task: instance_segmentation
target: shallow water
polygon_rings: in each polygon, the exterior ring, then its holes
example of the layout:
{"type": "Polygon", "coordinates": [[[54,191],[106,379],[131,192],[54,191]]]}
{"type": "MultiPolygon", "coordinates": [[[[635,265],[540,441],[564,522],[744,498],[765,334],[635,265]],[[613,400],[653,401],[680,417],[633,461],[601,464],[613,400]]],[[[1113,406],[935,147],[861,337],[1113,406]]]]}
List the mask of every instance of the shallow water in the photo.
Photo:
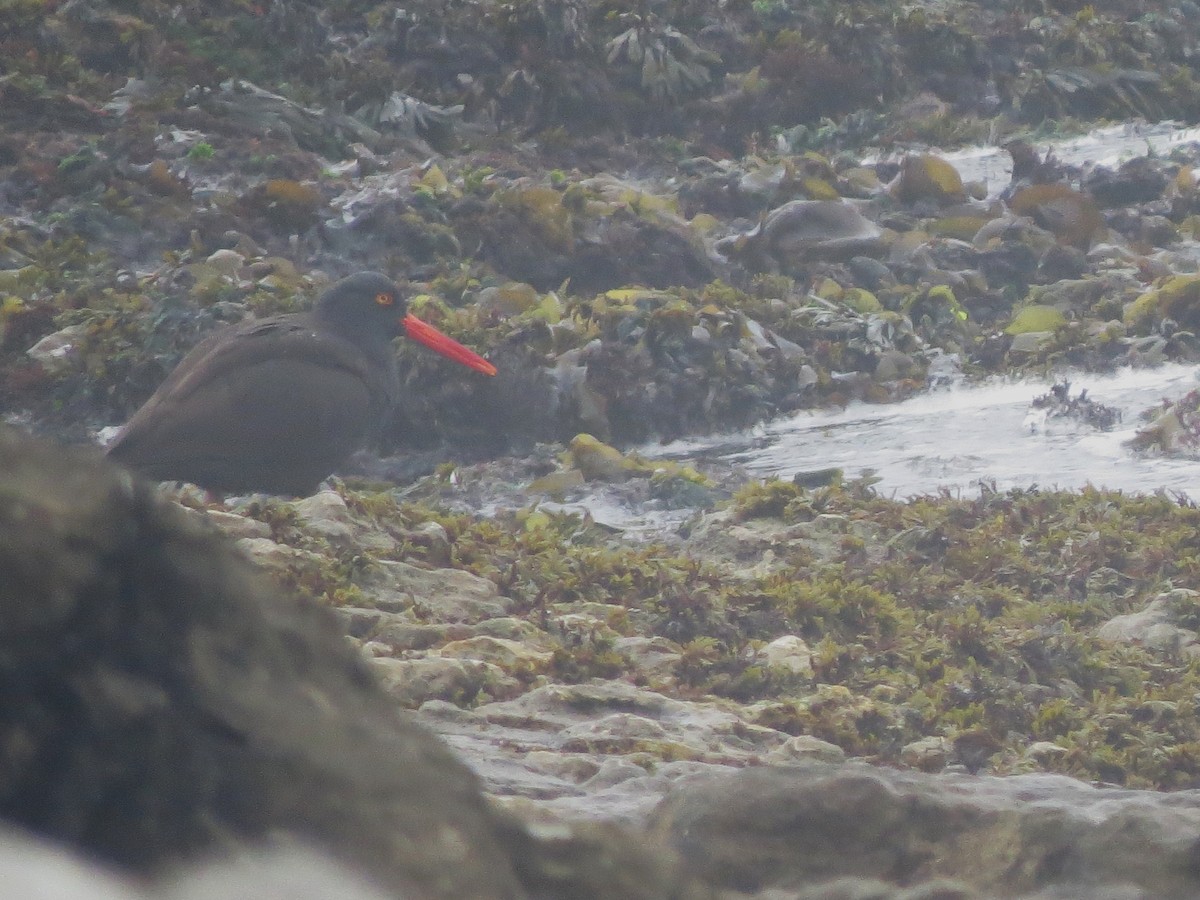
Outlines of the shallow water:
{"type": "MultiPolygon", "coordinates": [[[[1133,158],[1149,155],[1167,156],[1173,147],[1200,140],[1200,127],[1180,127],[1177,123],[1167,122],[1153,124],[1130,122],[1098,129],[1080,137],[1060,140],[1030,142],[1043,156],[1047,149],[1052,149],[1055,156],[1062,163],[1074,166],[1093,164],[1115,168],[1133,158]]],[[[979,181],[986,184],[989,195],[996,196],[1011,180],[1011,158],[1007,152],[997,147],[974,147],[948,152],[933,151],[954,165],[964,181],[979,181]]]]}
{"type": "Polygon", "coordinates": [[[943,490],[973,497],[983,485],[999,488],[1032,487],[1075,489],[1088,485],[1134,492],[1172,491],[1200,499],[1200,460],[1136,455],[1123,445],[1138,430],[1140,412],[1164,399],[1176,399],[1199,385],[1196,366],[1170,365],[1151,369],[1123,370],[1113,375],[1067,374],[1073,396],[1085,388],[1090,398],[1121,410],[1123,418],[1118,428],[1106,433],[1059,419],[1044,420],[1030,409],[1031,400],[1047,392],[1053,381],[1007,380],[940,390],[887,406],[854,404],[838,412],[807,412],[777,420],[750,433],[710,440],[678,442],[642,451],[649,456],[722,460],[742,466],[753,475],[790,478],[794,473],[836,466],[852,477],[873,471],[880,479],[876,491],[901,498],[943,490]]]}
{"type": "MultiPolygon", "coordinates": [[[[1003,380],[933,392],[887,407],[858,404],[836,413],[802,413],[734,438],[677,443],[643,450],[649,456],[716,458],[741,465],[754,475],[791,477],[796,472],[835,466],[852,476],[872,471],[882,479],[877,490],[900,497],[946,490],[974,494],[984,484],[1002,489],[1035,486],[1074,489],[1087,485],[1139,492],[1174,491],[1200,499],[1200,465],[1199,461],[1134,455],[1122,445],[1135,433],[1141,411],[1163,399],[1175,399],[1198,385],[1195,366],[1168,366],[1154,369],[1126,370],[1110,376],[1066,373],[1075,393],[1086,388],[1091,398],[1122,410],[1123,424],[1111,433],[1100,433],[1058,420],[1042,422],[1030,414],[1030,402],[1050,389],[1051,381],[1003,380]]],[[[1167,156],[1173,147],[1200,140],[1200,127],[1182,127],[1172,122],[1152,124],[1133,122],[1102,128],[1076,138],[1033,142],[1042,154],[1049,148],[1062,163],[1079,166],[1093,164],[1114,167],[1148,153],[1167,156]]],[[[965,181],[983,181],[993,196],[1011,181],[1010,155],[998,147],[978,147],[940,154],[954,164],[965,181]]]]}
{"type": "MultiPolygon", "coordinates": [[[[1159,368],[1121,371],[1108,376],[1066,372],[1059,377],[1072,383],[1072,396],[1085,388],[1092,399],[1121,410],[1124,419],[1115,431],[1103,433],[1061,420],[1042,421],[1029,409],[1033,399],[1048,392],[1054,381],[996,379],[985,384],[938,390],[890,406],[855,404],[840,412],[805,412],[741,434],[647,446],[638,451],[647,458],[700,459],[739,466],[753,476],[789,478],[799,472],[838,466],[850,477],[873,472],[880,479],[876,491],[900,498],[943,491],[974,497],[983,485],[1001,490],[1018,487],[1076,489],[1089,485],[1132,492],[1172,491],[1200,501],[1200,460],[1135,455],[1123,445],[1136,433],[1141,411],[1165,399],[1174,400],[1200,385],[1195,366],[1170,365],[1159,368]]],[[[1147,153],[1166,157],[1175,146],[1200,140],[1200,127],[1182,127],[1173,121],[1154,124],[1132,122],[1101,128],[1077,138],[1032,142],[1041,154],[1049,149],[1064,164],[1117,166],[1147,153]]],[[[597,520],[642,535],[659,534],[686,519],[691,511],[631,509],[598,489],[578,501],[551,507],[589,513],[597,520]]],[[[983,181],[993,197],[1011,181],[1011,157],[999,147],[977,147],[951,152],[932,151],[953,163],[965,181],[983,181]]]]}

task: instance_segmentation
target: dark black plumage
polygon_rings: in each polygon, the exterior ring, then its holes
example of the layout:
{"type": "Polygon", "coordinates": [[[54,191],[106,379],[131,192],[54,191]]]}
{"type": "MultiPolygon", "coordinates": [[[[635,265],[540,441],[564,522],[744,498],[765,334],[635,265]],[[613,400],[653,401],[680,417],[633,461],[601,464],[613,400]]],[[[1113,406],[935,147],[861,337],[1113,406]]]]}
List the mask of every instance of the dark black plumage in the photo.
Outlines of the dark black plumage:
{"type": "Polygon", "coordinates": [[[496,371],[489,363],[409,314],[399,288],[383,274],[364,272],[347,277],[327,289],[310,312],[263,319],[218,332],[195,347],[124,427],[107,450],[109,457],[154,480],[187,481],[217,492],[240,493],[257,491],[296,495],[309,494],[363,443],[394,401],[399,390],[391,341],[404,334],[463,364],[492,375],[496,371]]]}

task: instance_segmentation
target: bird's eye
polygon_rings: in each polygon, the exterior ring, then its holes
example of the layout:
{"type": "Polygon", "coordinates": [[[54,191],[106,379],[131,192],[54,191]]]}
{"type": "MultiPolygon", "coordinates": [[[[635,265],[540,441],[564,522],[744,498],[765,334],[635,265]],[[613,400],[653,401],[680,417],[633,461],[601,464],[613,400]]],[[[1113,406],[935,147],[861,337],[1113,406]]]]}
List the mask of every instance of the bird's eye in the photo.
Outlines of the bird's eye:
{"type": "Polygon", "coordinates": [[[378,305],[386,307],[394,304],[394,298],[392,294],[387,292],[381,292],[376,295],[375,300],[378,305]]]}

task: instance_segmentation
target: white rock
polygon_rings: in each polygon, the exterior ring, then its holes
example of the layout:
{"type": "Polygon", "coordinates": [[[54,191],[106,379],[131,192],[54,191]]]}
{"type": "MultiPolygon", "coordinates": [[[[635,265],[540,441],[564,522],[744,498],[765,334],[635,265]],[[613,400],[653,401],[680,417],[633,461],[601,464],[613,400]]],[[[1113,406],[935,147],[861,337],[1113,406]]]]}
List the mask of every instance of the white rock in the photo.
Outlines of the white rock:
{"type": "Polygon", "coordinates": [[[292,571],[297,564],[305,562],[323,563],[326,559],[318,554],[284,545],[265,537],[246,537],[236,540],[236,546],[256,563],[272,570],[285,572],[292,571]]]}
{"type": "Polygon", "coordinates": [[[836,745],[810,735],[791,736],[778,747],[771,750],[766,756],[767,762],[773,765],[783,765],[813,762],[841,763],[845,758],[845,751],[836,745]]]}
{"type": "Polygon", "coordinates": [[[267,523],[235,513],[222,510],[211,509],[205,511],[204,515],[208,521],[215,525],[224,533],[233,538],[270,538],[271,528],[267,523]]]}
{"type": "Polygon", "coordinates": [[[1026,758],[1040,762],[1046,762],[1066,755],[1069,751],[1066,747],[1047,741],[1037,741],[1029,745],[1023,753],[1026,758]]]}
{"type": "Polygon", "coordinates": [[[496,585],[488,580],[464,571],[451,569],[424,569],[401,561],[377,560],[357,581],[357,585],[373,599],[377,607],[389,611],[400,611],[418,606],[431,622],[474,622],[506,615],[513,601],[500,595],[496,585]]]}
{"type": "Polygon", "coordinates": [[[210,255],[206,261],[212,267],[223,274],[233,276],[240,270],[245,263],[245,257],[233,249],[219,249],[210,255]]]}
{"type": "Polygon", "coordinates": [[[770,642],[759,651],[759,656],[769,668],[786,670],[796,675],[810,677],[813,673],[811,649],[803,639],[795,635],[785,635],[770,642]]]}
{"type": "Polygon", "coordinates": [[[1176,603],[1185,600],[1196,603],[1197,592],[1184,589],[1177,589],[1158,596],[1139,612],[1114,617],[1097,629],[1096,636],[1104,641],[1139,645],[1151,648],[1183,653],[1189,656],[1200,656],[1197,632],[1179,625],[1173,608],[1176,603]]]}
{"type": "Polygon", "coordinates": [[[927,772],[934,772],[942,770],[947,764],[951,750],[951,744],[946,738],[939,736],[929,736],[910,743],[901,748],[900,759],[906,765],[927,772]]]}
{"type": "Polygon", "coordinates": [[[481,693],[487,696],[510,696],[520,690],[520,684],[496,666],[476,660],[433,657],[402,660],[384,657],[370,659],[369,663],[382,685],[403,707],[415,708],[430,700],[444,700],[452,702],[463,702],[473,700],[481,693]]]}
{"type": "Polygon", "coordinates": [[[548,665],[553,656],[552,652],[542,651],[521,642],[507,639],[487,636],[478,636],[450,642],[430,654],[446,658],[470,659],[491,663],[509,672],[516,670],[539,670],[548,665]]]}
{"type": "Polygon", "coordinates": [[[78,324],[66,327],[42,338],[26,351],[27,355],[38,362],[51,374],[63,373],[78,366],[81,358],[80,346],[87,334],[87,325],[78,324]]]}
{"type": "Polygon", "coordinates": [[[335,544],[344,545],[351,543],[358,532],[359,528],[345,502],[339,494],[331,490],[322,490],[294,503],[293,507],[304,526],[335,544]]]}

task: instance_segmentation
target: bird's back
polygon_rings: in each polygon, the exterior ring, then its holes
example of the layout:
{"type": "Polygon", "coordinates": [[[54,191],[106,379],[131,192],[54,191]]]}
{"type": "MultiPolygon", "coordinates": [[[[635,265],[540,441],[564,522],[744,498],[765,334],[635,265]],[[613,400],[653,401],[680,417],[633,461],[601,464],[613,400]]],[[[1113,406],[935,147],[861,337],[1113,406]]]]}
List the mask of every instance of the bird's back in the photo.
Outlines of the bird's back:
{"type": "Polygon", "coordinates": [[[302,494],[310,492],[361,445],[394,398],[396,386],[387,343],[373,354],[338,335],[318,330],[307,316],[285,316],[236,327],[205,340],[188,355],[151,398],[131,419],[107,451],[110,457],[153,479],[187,481],[215,491],[302,494]]]}

